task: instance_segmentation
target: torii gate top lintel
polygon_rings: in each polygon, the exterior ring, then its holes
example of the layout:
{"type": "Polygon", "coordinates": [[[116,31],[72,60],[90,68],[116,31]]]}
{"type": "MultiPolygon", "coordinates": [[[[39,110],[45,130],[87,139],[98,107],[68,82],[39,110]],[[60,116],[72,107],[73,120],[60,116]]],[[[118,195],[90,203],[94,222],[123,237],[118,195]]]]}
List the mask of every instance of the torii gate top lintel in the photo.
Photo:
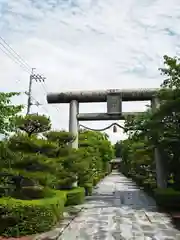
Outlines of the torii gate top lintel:
{"type": "Polygon", "coordinates": [[[107,100],[107,95],[110,94],[114,94],[121,95],[122,101],[141,101],[152,100],[153,96],[157,93],[159,89],[158,88],[154,88],[148,89],[141,88],[139,89],[116,89],[102,90],[82,91],[73,91],[65,92],[53,93],[49,93],[47,96],[47,102],[52,104],[53,103],[69,103],[73,100],[77,100],[79,102],[85,102],[83,103],[92,102],[106,102],[107,100]]]}
{"type": "Polygon", "coordinates": [[[159,89],[153,88],[155,89],[146,89],[142,88],[140,89],[114,89],[104,90],[96,91],[98,90],[86,91],[71,91],[67,92],[51,93],[47,95],[47,100],[49,104],[56,103],[69,103],[69,130],[76,138],[72,144],[73,148],[78,148],[78,139],[79,125],[79,121],[110,120],[124,120],[126,116],[138,114],[140,113],[133,113],[122,112],[122,101],[144,101],[148,100],[151,101],[151,106],[153,110],[158,106],[159,102],[157,95],[159,89]],[[107,111],[103,113],[79,113],[79,104],[85,102],[83,103],[103,102],[107,102],[107,111]]]}
{"type": "MultiPolygon", "coordinates": [[[[103,90],[97,91],[99,90],[87,91],[74,91],[54,93],[49,93],[47,96],[47,101],[49,104],[58,103],[69,103],[69,130],[75,138],[73,142],[71,142],[71,147],[77,149],[78,147],[78,139],[79,129],[80,126],[78,121],[106,120],[118,120],[123,119],[126,114],[122,112],[122,101],[151,101],[151,105],[153,112],[159,105],[159,100],[157,94],[159,90],[158,88],[150,89],[146,89],[140,88],[142,89],[115,89],[103,90]],[[84,103],[103,102],[107,102],[107,113],[85,113],[79,114],[79,103],[84,103]]],[[[157,187],[164,188],[166,187],[166,172],[164,169],[163,164],[158,147],[156,147],[154,156],[156,164],[156,169],[157,177],[156,175],[157,183],[157,187]]],[[[115,123],[103,129],[99,130],[104,130],[112,126],[116,125],[122,128],[121,126],[115,123]]],[[[133,115],[136,113],[130,113],[133,115]]]]}

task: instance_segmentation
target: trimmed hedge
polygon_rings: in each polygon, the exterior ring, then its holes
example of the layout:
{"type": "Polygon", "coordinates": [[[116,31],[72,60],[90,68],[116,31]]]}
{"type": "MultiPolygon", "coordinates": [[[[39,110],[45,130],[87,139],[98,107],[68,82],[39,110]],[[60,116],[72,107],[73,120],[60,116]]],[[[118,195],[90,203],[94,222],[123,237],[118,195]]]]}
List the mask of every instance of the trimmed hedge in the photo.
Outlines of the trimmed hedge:
{"type": "Polygon", "coordinates": [[[93,186],[96,186],[106,175],[107,174],[108,176],[108,173],[99,173],[99,174],[93,177],[93,181],[92,182],[93,186]]]}
{"type": "Polygon", "coordinates": [[[93,179],[93,186],[96,186],[102,178],[99,176],[95,176],[93,179]]]}
{"type": "Polygon", "coordinates": [[[66,200],[66,194],[59,191],[55,191],[55,196],[51,198],[42,199],[38,200],[19,200],[12,198],[0,198],[0,221],[1,223],[0,228],[1,236],[9,236],[13,237],[31,235],[37,233],[44,232],[50,230],[57,222],[61,218],[66,200]]]}
{"type": "Polygon", "coordinates": [[[44,187],[46,188],[39,186],[27,186],[29,187],[24,187],[19,191],[21,192],[14,192],[12,196],[14,198],[24,200],[30,200],[37,199],[50,198],[54,196],[55,196],[55,192],[51,189],[44,187]]]}
{"type": "Polygon", "coordinates": [[[8,175],[9,175],[10,182],[11,180],[12,182],[12,178],[18,177],[22,179],[32,181],[33,184],[31,185],[38,185],[36,184],[43,186],[51,188],[54,188],[56,186],[57,180],[56,176],[52,173],[48,173],[44,174],[44,172],[40,171],[33,172],[29,171],[27,171],[19,169],[3,169],[5,168],[1,169],[1,173],[8,175]],[[33,180],[33,181],[31,180],[32,178],[33,180]]]}
{"type": "Polygon", "coordinates": [[[122,172],[125,176],[132,179],[136,184],[144,189],[144,191],[145,191],[150,195],[154,195],[154,189],[156,189],[157,185],[156,186],[156,182],[155,180],[151,178],[146,178],[148,177],[138,174],[140,175],[136,174],[134,175],[124,172],[122,172]]]}
{"type": "Polygon", "coordinates": [[[155,180],[145,178],[145,176],[139,175],[134,175],[134,176],[127,174],[124,172],[122,173],[128,177],[131,177],[133,181],[135,181],[139,186],[143,187],[144,190],[154,198],[158,206],[166,209],[167,210],[180,210],[180,191],[177,191],[172,188],[161,189],[157,188],[157,186],[155,180]]]}
{"type": "Polygon", "coordinates": [[[158,189],[158,188],[154,190],[154,196],[157,204],[162,207],[164,208],[173,210],[180,209],[180,192],[175,190],[171,188],[163,189],[158,189]]]}
{"type": "Polygon", "coordinates": [[[93,187],[97,185],[103,178],[109,174],[108,172],[104,173],[101,173],[93,177],[92,182],[92,183],[89,182],[88,184],[88,182],[81,185],[81,187],[84,187],[85,189],[85,195],[87,196],[92,195],[93,187]]]}
{"type": "Polygon", "coordinates": [[[146,179],[142,185],[142,186],[147,193],[151,195],[154,195],[154,189],[156,189],[157,185],[155,180],[151,179],[146,179]]]}
{"type": "Polygon", "coordinates": [[[64,205],[68,206],[71,205],[75,205],[82,204],[84,202],[85,196],[85,189],[82,187],[78,187],[71,190],[67,191],[65,191],[67,199],[66,204],[64,205]]]}
{"type": "MultiPolygon", "coordinates": [[[[49,196],[48,198],[32,200],[22,200],[8,197],[0,198],[0,219],[1,223],[0,228],[1,236],[10,237],[17,237],[21,236],[32,235],[38,233],[49,231],[60,219],[63,213],[64,206],[82,204],[85,198],[85,191],[84,187],[79,187],[71,190],[65,191],[53,191],[49,189],[46,189],[46,197],[49,196]]],[[[37,193],[38,189],[37,190],[30,188],[26,188],[26,191],[31,191],[26,194],[31,196],[37,193]]],[[[86,186],[89,190],[87,191],[91,192],[92,188],[92,184],[86,184],[86,186]]],[[[43,193],[39,192],[39,197],[43,193]]]]}
{"type": "Polygon", "coordinates": [[[85,191],[85,195],[88,196],[92,195],[93,186],[92,183],[86,183],[80,187],[84,187],[85,191]]]}

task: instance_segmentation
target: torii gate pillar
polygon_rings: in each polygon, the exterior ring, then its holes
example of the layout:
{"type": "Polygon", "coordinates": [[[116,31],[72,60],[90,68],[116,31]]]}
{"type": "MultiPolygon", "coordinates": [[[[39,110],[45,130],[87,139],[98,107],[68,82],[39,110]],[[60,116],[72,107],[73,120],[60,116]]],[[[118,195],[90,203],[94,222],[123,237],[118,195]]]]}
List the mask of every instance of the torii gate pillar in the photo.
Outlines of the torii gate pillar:
{"type": "MultiPolygon", "coordinates": [[[[156,175],[157,187],[160,188],[167,188],[167,178],[166,165],[162,158],[162,154],[159,149],[157,145],[154,150],[154,155],[156,167],[156,175]]],[[[156,98],[152,98],[151,103],[151,107],[154,112],[159,106],[159,100],[156,96],[156,98]]]]}
{"type": "MultiPolygon", "coordinates": [[[[47,99],[48,103],[70,103],[69,118],[69,132],[73,134],[76,138],[71,144],[71,148],[78,149],[78,134],[79,126],[78,122],[81,121],[104,120],[117,120],[124,119],[125,116],[131,115],[135,115],[137,113],[121,113],[121,101],[151,101],[151,105],[154,110],[159,106],[158,98],[156,96],[159,89],[128,89],[124,90],[118,89],[110,89],[112,90],[90,91],[84,91],[64,92],[58,93],[48,94],[47,99]],[[90,103],[101,102],[107,102],[107,113],[89,113],[79,114],[79,103],[82,102],[87,103],[92,102],[90,103]],[[116,95],[115,98],[111,98],[110,94],[116,95]],[[117,100],[116,98],[117,96],[119,96],[117,100]],[[118,111],[115,109],[119,109],[118,111]]],[[[158,146],[155,149],[156,174],[157,187],[162,188],[166,188],[166,171],[165,164],[162,160],[160,152],[158,146]]]]}
{"type": "Polygon", "coordinates": [[[72,100],[69,105],[69,132],[73,134],[72,135],[76,138],[75,139],[71,144],[71,147],[75,149],[78,149],[78,133],[79,125],[77,116],[79,112],[79,102],[76,100],[72,100]]]}

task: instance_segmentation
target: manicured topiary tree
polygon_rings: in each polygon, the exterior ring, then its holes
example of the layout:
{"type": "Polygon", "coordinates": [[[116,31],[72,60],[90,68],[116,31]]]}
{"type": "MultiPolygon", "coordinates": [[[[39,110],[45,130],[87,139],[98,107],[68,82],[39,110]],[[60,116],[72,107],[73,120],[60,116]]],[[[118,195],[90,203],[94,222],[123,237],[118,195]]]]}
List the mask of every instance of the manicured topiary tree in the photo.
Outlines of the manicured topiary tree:
{"type": "Polygon", "coordinates": [[[79,156],[76,150],[72,149],[67,145],[74,140],[74,137],[69,132],[63,131],[50,131],[44,134],[44,135],[47,139],[49,141],[53,142],[58,145],[57,157],[58,159],[58,164],[60,168],[62,169],[57,172],[58,180],[57,184],[57,188],[62,189],[71,189],[73,186],[73,184],[76,180],[76,174],[78,170],[78,167],[77,167],[79,159],[79,156]]]}
{"type": "Polygon", "coordinates": [[[114,148],[108,138],[106,134],[100,132],[84,130],[80,132],[79,137],[80,141],[79,144],[81,151],[81,153],[84,157],[86,162],[86,166],[83,172],[82,170],[79,174],[79,179],[81,186],[85,183],[89,183],[90,182],[95,184],[108,172],[109,168],[108,169],[109,163],[108,163],[114,156],[114,148]]]}
{"type": "Polygon", "coordinates": [[[72,134],[68,132],[64,131],[50,131],[44,134],[44,136],[50,141],[58,143],[59,146],[63,146],[66,145],[74,140],[74,138],[72,134]]]}
{"type": "Polygon", "coordinates": [[[21,193],[24,187],[35,186],[41,186],[55,187],[55,182],[54,169],[56,169],[54,162],[51,157],[45,155],[48,153],[55,156],[58,146],[49,143],[45,140],[37,138],[36,134],[43,132],[50,129],[51,124],[49,118],[44,116],[36,115],[28,115],[26,116],[18,116],[15,123],[18,129],[22,131],[16,133],[7,139],[4,143],[6,146],[8,154],[12,157],[6,157],[9,165],[8,167],[4,160],[4,163],[2,167],[2,172],[8,174],[8,178],[12,185],[13,184],[15,189],[14,193],[17,197],[21,197],[21,193]]]}
{"type": "Polygon", "coordinates": [[[27,133],[29,137],[33,134],[36,134],[45,132],[51,129],[51,123],[50,118],[46,117],[45,115],[31,114],[32,115],[27,115],[23,117],[22,116],[18,118],[17,119],[16,124],[17,128],[18,128],[24,132],[26,132],[27,133]]]}

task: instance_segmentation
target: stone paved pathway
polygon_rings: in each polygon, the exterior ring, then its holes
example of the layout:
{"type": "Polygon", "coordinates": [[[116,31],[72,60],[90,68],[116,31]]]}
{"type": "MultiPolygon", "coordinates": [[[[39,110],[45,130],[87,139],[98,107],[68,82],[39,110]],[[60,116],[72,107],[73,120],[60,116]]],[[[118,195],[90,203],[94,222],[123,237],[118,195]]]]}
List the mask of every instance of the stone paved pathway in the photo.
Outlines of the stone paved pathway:
{"type": "Polygon", "coordinates": [[[76,240],[74,239],[83,240],[135,240],[133,239],[142,240],[180,240],[180,232],[174,228],[169,217],[165,214],[159,213],[156,208],[154,201],[138,188],[133,182],[122,175],[117,173],[112,173],[111,175],[106,177],[97,187],[94,191],[92,196],[88,198],[85,204],[79,207],[83,207],[84,208],[65,230],[61,236],[59,236],[58,240],[76,240]]]}

